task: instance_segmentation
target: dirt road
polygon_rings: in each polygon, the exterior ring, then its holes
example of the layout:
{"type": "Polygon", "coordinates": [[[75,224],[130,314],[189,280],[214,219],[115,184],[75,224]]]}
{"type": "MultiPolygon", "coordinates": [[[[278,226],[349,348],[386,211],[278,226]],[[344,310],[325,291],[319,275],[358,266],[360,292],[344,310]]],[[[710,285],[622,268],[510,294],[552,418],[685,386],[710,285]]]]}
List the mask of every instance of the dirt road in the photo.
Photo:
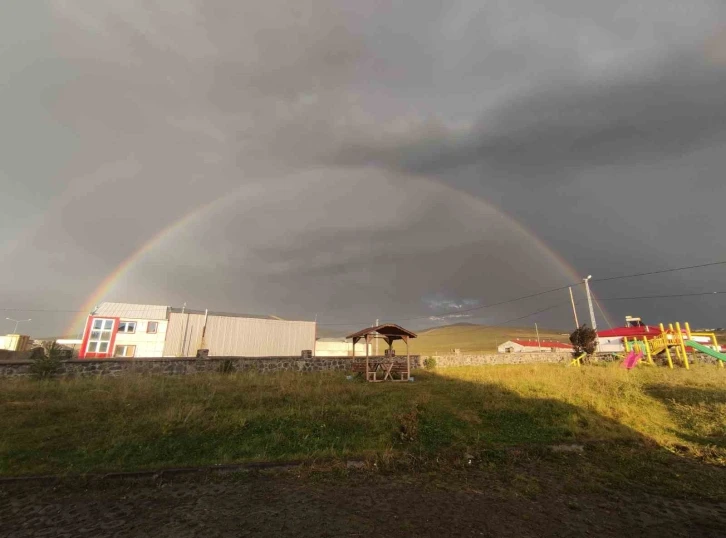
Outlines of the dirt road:
{"type": "Polygon", "coordinates": [[[449,476],[426,474],[397,474],[390,476],[362,472],[316,476],[289,472],[281,474],[260,474],[206,478],[187,478],[167,483],[110,481],[89,485],[7,484],[0,487],[0,536],[14,538],[35,536],[104,537],[270,536],[323,537],[386,536],[486,536],[509,537],[573,536],[675,536],[726,537],[726,503],[686,500],[612,491],[567,494],[552,488],[524,487],[501,483],[484,473],[453,474],[449,476]]]}

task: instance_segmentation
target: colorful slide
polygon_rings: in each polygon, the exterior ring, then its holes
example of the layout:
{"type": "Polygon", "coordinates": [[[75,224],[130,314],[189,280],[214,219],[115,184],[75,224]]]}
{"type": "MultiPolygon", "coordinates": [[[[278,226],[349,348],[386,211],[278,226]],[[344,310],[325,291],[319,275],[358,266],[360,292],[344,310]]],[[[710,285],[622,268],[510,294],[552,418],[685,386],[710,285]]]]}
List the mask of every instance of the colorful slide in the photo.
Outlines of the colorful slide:
{"type": "Polygon", "coordinates": [[[643,356],[642,352],[631,351],[625,359],[622,364],[622,366],[629,370],[633,368],[643,356]]]}
{"type": "Polygon", "coordinates": [[[697,350],[700,352],[715,358],[721,361],[726,362],[726,354],[715,351],[709,347],[703,345],[694,341],[690,340],[685,340],[684,343],[687,346],[697,350]]]}

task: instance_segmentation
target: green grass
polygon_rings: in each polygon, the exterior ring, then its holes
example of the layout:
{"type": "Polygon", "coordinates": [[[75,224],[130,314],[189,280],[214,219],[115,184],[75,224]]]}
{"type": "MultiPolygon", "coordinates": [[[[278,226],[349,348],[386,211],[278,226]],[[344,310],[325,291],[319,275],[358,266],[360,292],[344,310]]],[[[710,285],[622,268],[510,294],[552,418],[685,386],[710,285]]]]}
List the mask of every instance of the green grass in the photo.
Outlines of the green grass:
{"type": "Polygon", "coordinates": [[[203,375],[176,377],[84,378],[42,382],[24,379],[0,380],[0,474],[6,475],[124,470],[251,461],[360,457],[384,458],[403,453],[420,461],[525,446],[604,441],[625,445],[659,446],[690,459],[726,465],[726,370],[696,365],[690,371],[643,367],[629,372],[615,366],[572,368],[559,365],[532,365],[458,368],[416,373],[415,383],[375,384],[347,381],[342,373],[261,375],[257,374],[203,375]]]}
{"type": "MultiPolygon", "coordinates": [[[[497,346],[505,341],[515,339],[527,339],[536,340],[535,327],[495,327],[480,325],[452,325],[419,332],[417,338],[410,341],[410,350],[412,354],[427,355],[450,353],[455,348],[460,349],[464,353],[493,353],[497,351],[497,346]]],[[[559,332],[548,329],[540,329],[539,334],[542,341],[546,340],[564,342],[568,342],[568,336],[563,335],[564,331],[559,332]]],[[[405,352],[405,345],[397,341],[394,347],[399,355],[405,352]]],[[[385,347],[385,342],[378,345],[385,347]]]]}

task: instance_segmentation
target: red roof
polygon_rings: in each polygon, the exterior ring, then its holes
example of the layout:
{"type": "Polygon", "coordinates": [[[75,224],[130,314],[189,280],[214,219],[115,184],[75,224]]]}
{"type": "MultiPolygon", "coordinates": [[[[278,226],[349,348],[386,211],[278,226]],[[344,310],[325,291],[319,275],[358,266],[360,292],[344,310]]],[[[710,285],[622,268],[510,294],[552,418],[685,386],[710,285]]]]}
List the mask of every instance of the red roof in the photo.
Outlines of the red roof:
{"type": "Polygon", "coordinates": [[[639,327],[620,327],[607,330],[598,331],[598,337],[618,337],[651,336],[656,336],[660,334],[660,328],[655,326],[643,326],[639,327]]]}
{"type": "Polygon", "coordinates": [[[539,342],[536,340],[525,340],[515,339],[511,341],[517,344],[527,347],[559,348],[564,349],[572,350],[572,346],[561,342],[549,341],[543,341],[539,342]]]}

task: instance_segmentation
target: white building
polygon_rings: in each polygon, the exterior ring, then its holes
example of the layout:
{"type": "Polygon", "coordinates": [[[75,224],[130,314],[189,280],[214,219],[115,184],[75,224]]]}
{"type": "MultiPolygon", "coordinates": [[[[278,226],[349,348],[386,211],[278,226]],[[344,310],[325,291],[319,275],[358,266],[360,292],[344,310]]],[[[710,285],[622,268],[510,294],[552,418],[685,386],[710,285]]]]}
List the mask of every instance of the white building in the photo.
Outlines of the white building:
{"type": "Polygon", "coordinates": [[[573,349],[571,345],[560,342],[541,340],[528,340],[516,339],[505,342],[498,346],[498,353],[516,353],[539,352],[572,352],[573,349]]]}
{"type": "Polygon", "coordinates": [[[78,358],[143,357],[163,357],[170,307],[164,306],[105,302],[98,306],[88,317],[78,358]]]}
{"type": "MultiPolygon", "coordinates": [[[[353,352],[353,347],[352,342],[337,338],[321,338],[316,340],[315,351],[315,356],[320,357],[339,357],[352,356],[353,352]]],[[[359,356],[363,357],[366,355],[364,343],[359,342],[356,346],[355,352],[355,356],[359,356]]],[[[373,344],[368,344],[369,356],[373,354],[373,344]]]]}
{"type": "Polygon", "coordinates": [[[169,325],[163,356],[195,356],[197,349],[209,349],[209,356],[234,356],[255,357],[278,356],[299,356],[306,350],[312,352],[315,348],[316,323],[312,321],[297,321],[283,320],[270,316],[259,316],[186,310],[183,314],[180,310],[172,309],[169,319],[169,325]]]}
{"type": "Polygon", "coordinates": [[[209,356],[243,356],[250,357],[273,356],[300,356],[304,350],[314,351],[315,347],[316,322],[282,320],[278,318],[174,309],[168,306],[119,303],[102,303],[88,317],[78,358],[142,357],[146,358],[196,356],[198,349],[207,349],[209,356]]]}

